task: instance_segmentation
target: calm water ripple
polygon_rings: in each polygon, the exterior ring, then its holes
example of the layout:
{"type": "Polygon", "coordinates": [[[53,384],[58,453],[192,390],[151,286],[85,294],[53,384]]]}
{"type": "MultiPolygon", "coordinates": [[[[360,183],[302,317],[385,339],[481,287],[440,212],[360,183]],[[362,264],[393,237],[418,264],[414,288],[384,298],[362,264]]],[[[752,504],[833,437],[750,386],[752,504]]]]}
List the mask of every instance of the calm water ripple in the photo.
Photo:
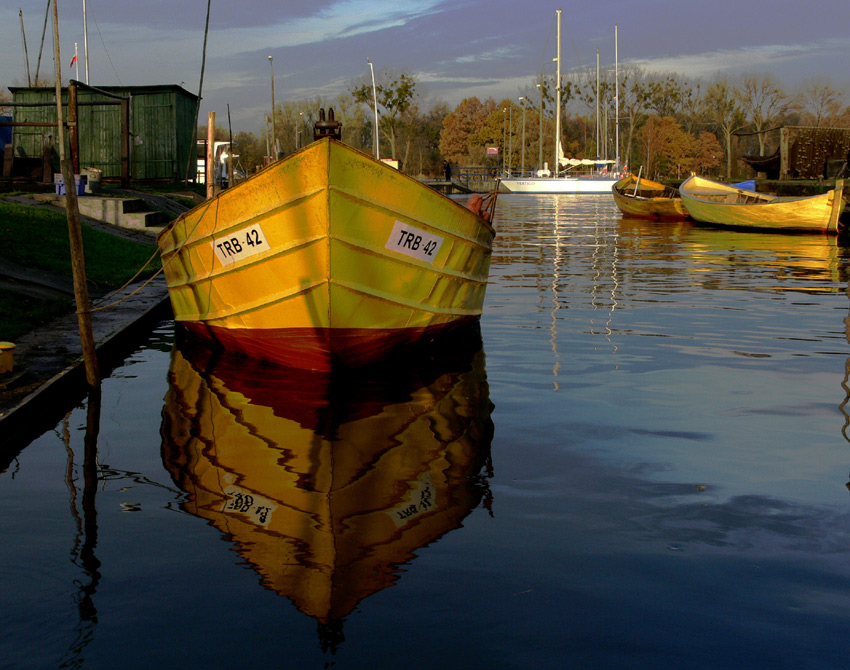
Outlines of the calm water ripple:
{"type": "Polygon", "coordinates": [[[101,403],[92,398],[4,463],[0,478],[0,606],[3,612],[1,667],[193,667],[380,668],[412,663],[421,668],[638,667],[844,667],[850,605],[849,439],[848,247],[831,237],[726,231],[681,223],[652,223],[622,219],[608,197],[500,196],[490,287],[481,328],[444,357],[382,375],[333,380],[269,371],[178,341],[167,322],[104,383],[101,403]]]}

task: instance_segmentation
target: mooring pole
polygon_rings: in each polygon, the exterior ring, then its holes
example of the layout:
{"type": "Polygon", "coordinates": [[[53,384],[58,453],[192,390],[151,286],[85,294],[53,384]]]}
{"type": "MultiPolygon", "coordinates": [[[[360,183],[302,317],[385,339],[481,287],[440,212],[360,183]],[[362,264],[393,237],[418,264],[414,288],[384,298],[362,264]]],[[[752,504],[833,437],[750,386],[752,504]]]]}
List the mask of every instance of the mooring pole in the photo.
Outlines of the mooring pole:
{"type": "Polygon", "coordinates": [[[206,166],[206,189],[207,199],[211,199],[215,194],[215,186],[214,182],[215,166],[215,111],[208,113],[207,151],[206,166]]]}
{"type": "Polygon", "coordinates": [[[70,160],[66,159],[62,99],[61,74],[61,63],[59,43],[58,16],[58,0],[53,1],[54,50],[56,69],[57,130],[60,153],[60,163],[65,185],[66,209],[69,231],[69,237],[77,314],[87,381],[90,388],[97,388],[100,384],[100,379],[91,319],[90,305],[86,280],[83,244],[74,170],[70,160]]]}

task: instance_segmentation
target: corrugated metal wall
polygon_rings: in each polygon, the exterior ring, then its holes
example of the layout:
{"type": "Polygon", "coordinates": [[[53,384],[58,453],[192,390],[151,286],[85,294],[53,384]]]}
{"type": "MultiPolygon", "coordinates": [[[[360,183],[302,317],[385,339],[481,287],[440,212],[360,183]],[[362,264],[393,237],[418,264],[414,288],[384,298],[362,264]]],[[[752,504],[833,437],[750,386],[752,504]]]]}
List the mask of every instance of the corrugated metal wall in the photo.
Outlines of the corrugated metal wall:
{"type": "MultiPolygon", "coordinates": [[[[197,97],[178,86],[150,86],[146,87],[101,87],[104,91],[121,96],[130,96],[130,163],[131,179],[140,180],[163,179],[183,179],[189,161],[194,168],[194,117],[197,97]]],[[[91,102],[118,102],[84,87],[78,89],[78,107],[80,162],[81,168],[93,167],[102,170],[104,178],[119,178],[121,174],[121,127],[120,106],[113,104],[83,104],[91,102]]],[[[50,103],[44,107],[14,107],[14,121],[56,122],[55,94],[53,88],[24,88],[12,87],[14,102],[31,102],[50,103]]],[[[50,142],[58,150],[55,128],[15,127],[13,144],[17,155],[41,157],[43,143],[50,142]]],[[[67,103],[67,89],[63,89],[63,102],[67,103]]],[[[67,107],[64,115],[67,122],[67,107]]]]}

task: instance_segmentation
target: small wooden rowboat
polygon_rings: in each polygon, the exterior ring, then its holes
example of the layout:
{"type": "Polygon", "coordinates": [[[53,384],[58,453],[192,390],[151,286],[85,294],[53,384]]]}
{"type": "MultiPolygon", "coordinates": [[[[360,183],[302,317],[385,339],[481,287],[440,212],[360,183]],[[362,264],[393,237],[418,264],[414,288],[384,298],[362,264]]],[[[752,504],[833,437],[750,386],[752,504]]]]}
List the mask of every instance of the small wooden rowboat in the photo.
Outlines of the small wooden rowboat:
{"type": "Polygon", "coordinates": [[[678,191],[663,184],[633,175],[629,175],[618,181],[612,188],[614,200],[618,207],[625,216],[658,220],[680,220],[688,218],[688,213],[678,191]]]}
{"type": "Polygon", "coordinates": [[[338,364],[354,367],[377,361],[401,345],[432,339],[481,316],[495,231],[490,224],[492,205],[485,217],[412,178],[332,138],[324,137],[181,216],[160,234],[158,239],[175,319],[189,330],[203,333],[227,350],[293,367],[326,371],[338,364]]]}
{"type": "Polygon", "coordinates": [[[691,217],[697,221],[725,226],[760,228],[776,230],[803,231],[837,233],[840,216],[845,206],[843,195],[843,180],[838,180],[834,188],[821,195],[787,198],[741,188],[735,185],[727,185],[696,176],[684,180],[679,189],[684,203],[691,217]]]}

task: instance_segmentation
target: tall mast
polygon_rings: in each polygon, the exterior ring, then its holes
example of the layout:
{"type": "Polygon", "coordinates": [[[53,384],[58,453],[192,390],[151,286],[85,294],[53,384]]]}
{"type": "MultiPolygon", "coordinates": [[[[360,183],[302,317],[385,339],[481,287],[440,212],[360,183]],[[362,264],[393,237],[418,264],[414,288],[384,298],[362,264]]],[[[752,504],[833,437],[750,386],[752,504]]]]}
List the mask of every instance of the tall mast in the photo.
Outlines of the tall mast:
{"type": "Polygon", "coordinates": [[[85,81],[88,86],[89,83],[89,61],[88,57],[87,34],[86,0],[83,0],[83,11],[84,33],[84,50],[85,72],[85,81]]]}
{"type": "Polygon", "coordinates": [[[561,57],[561,15],[562,9],[556,10],[557,24],[557,55],[555,59],[557,64],[556,71],[556,116],[555,149],[554,176],[558,177],[559,169],[559,154],[561,131],[560,113],[561,109],[561,77],[560,73],[561,57]]]}
{"type": "Polygon", "coordinates": [[[27,85],[31,88],[32,84],[29,63],[27,45],[26,38],[26,34],[24,28],[24,21],[23,16],[22,9],[19,8],[19,13],[21,28],[23,43],[23,47],[26,70],[27,78],[27,85]]]}
{"type": "Polygon", "coordinates": [[[615,23],[615,145],[615,168],[619,173],[620,165],[619,127],[619,88],[618,65],[618,27],[615,23]]]}
{"type": "Polygon", "coordinates": [[[600,132],[601,128],[600,111],[600,52],[597,47],[596,54],[596,136],[597,158],[601,158],[600,132]]]}

